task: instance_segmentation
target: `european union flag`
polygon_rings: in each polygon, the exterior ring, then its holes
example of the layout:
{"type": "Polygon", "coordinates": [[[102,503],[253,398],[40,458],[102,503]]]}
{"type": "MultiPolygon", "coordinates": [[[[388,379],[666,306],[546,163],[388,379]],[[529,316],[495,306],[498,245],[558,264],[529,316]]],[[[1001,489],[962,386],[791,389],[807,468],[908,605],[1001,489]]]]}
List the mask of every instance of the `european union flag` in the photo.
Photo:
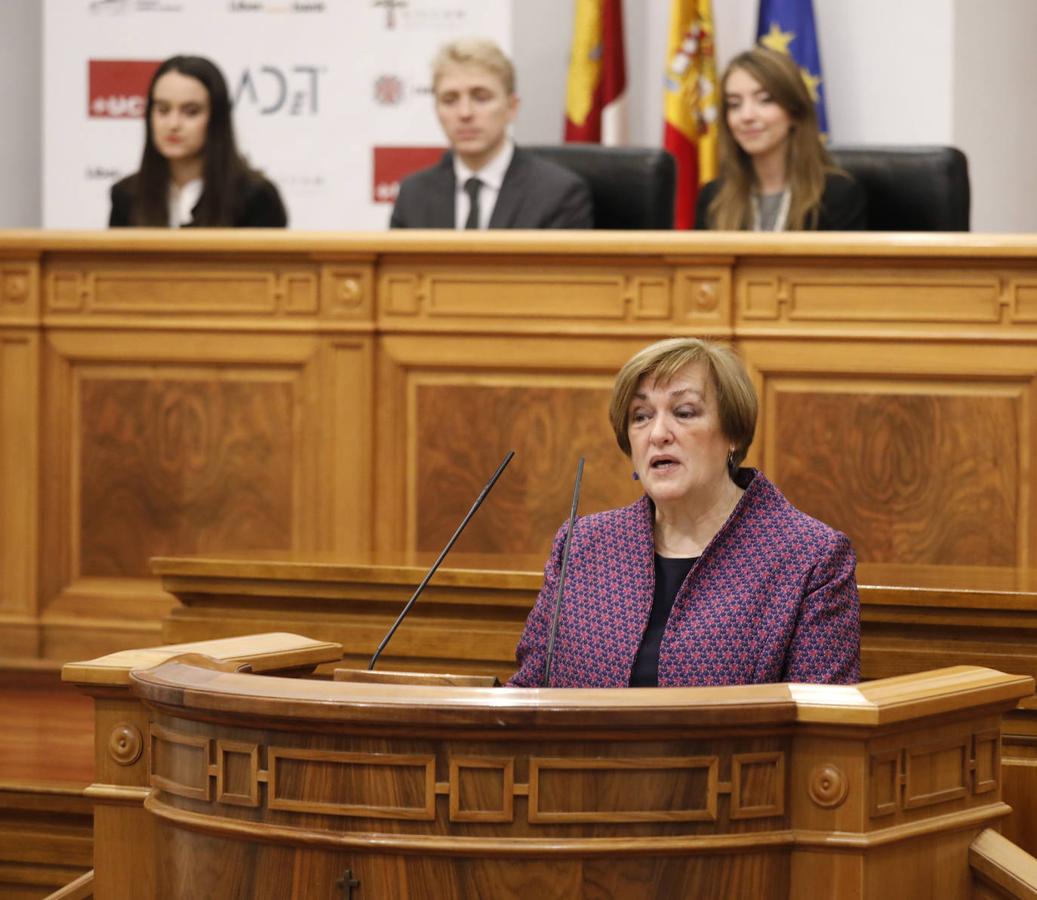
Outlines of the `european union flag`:
{"type": "Polygon", "coordinates": [[[816,33],[812,0],[760,0],[757,38],[759,43],[771,49],[791,55],[800,68],[803,78],[814,101],[820,130],[825,136],[828,132],[825,102],[825,92],[821,74],[820,56],[816,33]]]}

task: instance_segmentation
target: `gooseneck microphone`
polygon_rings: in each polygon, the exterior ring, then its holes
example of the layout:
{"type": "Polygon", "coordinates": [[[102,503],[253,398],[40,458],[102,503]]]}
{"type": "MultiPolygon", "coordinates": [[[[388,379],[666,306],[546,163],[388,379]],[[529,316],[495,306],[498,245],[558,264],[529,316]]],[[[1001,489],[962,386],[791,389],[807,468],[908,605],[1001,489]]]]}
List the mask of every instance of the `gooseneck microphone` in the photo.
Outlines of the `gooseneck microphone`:
{"type": "Polygon", "coordinates": [[[515,454],[513,450],[508,452],[503,460],[482,490],[464,518],[451,537],[381,642],[372,657],[367,668],[373,670],[380,655],[450,550],[461,534],[476,511],[483,502],[515,454]]]}
{"type": "Polygon", "coordinates": [[[558,628],[570,548],[578,505],[584,465],[584,458],[580,456],[578,465],[572,500],[571,510],[564,543],[558,587],[547,648],[543,686],[549,686],[553,659],[554,647],[558,628]]]}

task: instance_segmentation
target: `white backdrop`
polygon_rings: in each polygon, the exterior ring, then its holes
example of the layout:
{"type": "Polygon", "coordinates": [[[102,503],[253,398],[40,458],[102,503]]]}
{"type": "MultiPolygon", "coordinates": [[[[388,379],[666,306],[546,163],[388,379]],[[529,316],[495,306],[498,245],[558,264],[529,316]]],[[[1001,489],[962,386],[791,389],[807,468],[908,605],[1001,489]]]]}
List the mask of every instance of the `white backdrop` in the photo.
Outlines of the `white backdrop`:
{"type": "Polygon", "coordinates": [[[151,67],[126,63],[155,63],[178,53],[208,56],[222,68],[232,94],[236,136],[243,154],[278,185],[289,211],[291,227],[302,229],[384,229],[394,194],[394,165],[407,164],[407,148],[439,148],[444,143],[432,106],[429,63],[439,45],[456,37],[475,34],[492,38],[511,52],[511,4],[478,0],[84,0],[45,0],[43,28],[43,226],[53,228],[99,228],[107,224],[109,185],[138,168],[144,140],[143,97],[151,67]],[[380,161],[381,181],[375,180],[375,157],[380,161]]]}

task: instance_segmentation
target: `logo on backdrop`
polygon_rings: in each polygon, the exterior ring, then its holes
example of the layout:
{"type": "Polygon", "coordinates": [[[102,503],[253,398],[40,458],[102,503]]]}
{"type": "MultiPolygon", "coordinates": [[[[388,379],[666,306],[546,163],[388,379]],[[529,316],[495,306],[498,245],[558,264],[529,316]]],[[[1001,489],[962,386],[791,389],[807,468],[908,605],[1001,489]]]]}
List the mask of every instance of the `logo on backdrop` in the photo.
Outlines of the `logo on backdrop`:
{"type": "Polygon", "coordinates": [[[372,200],[377,203],[393,203],[398,193],[400,181],[409,174],[437,163],[444,153],[445,147],[436,147],[374,146],[373,151],[373,173],[372,200]]]}
{"type": "MultiPolygon", "coordinates": [[[[319,111],[319,87],[324,68],[311,65],[297,65],[285,68],[265,65],[243,69],[232,95],[234,104],[256,107],[260,115],[285,114],[295,116],[317,115],[319,111]]],[[[90,60],[88,64],[88,114],[90,118],[141,118],[145,115],[148,89],[152,76],[162,61],[116,60],[90,60]]]]}
{"type": "Polygon", "coordinates": [[[403,101],[405,92],[403,80],[394,75],[383,75],[374,82],[374,99],[381,106],[394,106],[399,104],[403,101]]]}
{"type": "Polygon", "coordinates": [[[181,12],[185,4],[179,0],[91,0],[88,8],[90,13],[96,15],[117,15],[135,12],[160,12],[164,13],[173,12],[181,12]]]}
{"type": "Polygon", "coordinates": [[[295,0],[289,3],[282,2],[270,3],[263,0],[232,0],[227,5],[228,11],[232,13],[272,13],[276,14],[297,13],[323,13],[327,11],[327,3],[320,0],[295,0]]]}
{"type": "Polygon", "coordinates": [[[142,118],[145,114],[148,86],[153,75],[162,61],[118,60],[92,60],[88,64],[88,117],[93,118],[142,118]]]}
{"type": "Polygon", "coordinates": [[[406,8],[407,4],[406,0],[374,0],[373,7],[380,7],[385,9],[385,28],[389,30],[395,29],[397,25],[397,11],[406,8]]]}
{"type": "Polygon", "coordinates": [[[95,181],[99,180],[107,182],[112,182],[122,177],[125,173],[118,169],[105,165],[88,165],[85,170],[85,178],[89,181],[95,181]]]}
{"type": "Polygon", "coordinates": [[[281,113],[292,116],[316,116],[319,111],[319,88],[321,76],[327,72],[325,68],[312,65],[296,65],[284,68],[270,65],[244,68],[232,94],[234,106],[244,103],[255,107],[260,115],[273,115],[281,113]]]}
{"type": "Polygon", "coordinates": [[[461,6],[445,4],[426,3],[415,9],[407,0],[372,0],[372,6],[385,10],[384,27],[387,31],[399,28],[404,30],[425,31],[454,30],[464,22],[468,14],[468,10],[461,6]]]}

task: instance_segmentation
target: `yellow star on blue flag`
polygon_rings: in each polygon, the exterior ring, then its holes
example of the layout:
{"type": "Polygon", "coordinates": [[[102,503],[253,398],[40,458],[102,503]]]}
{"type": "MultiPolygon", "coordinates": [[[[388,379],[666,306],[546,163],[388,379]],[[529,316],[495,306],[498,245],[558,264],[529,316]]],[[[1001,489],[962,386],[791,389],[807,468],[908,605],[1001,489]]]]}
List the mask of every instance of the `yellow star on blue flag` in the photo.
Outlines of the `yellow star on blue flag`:
{"type": "Polygon", "coordinates": [[[826,135],[828,130],[824,86],[822,78],[819,48],[817,40],[812,0],[760,0],[757,37],[760,44],[791,56],[799,67],[814,103],[821,133],[826,135]]]}

